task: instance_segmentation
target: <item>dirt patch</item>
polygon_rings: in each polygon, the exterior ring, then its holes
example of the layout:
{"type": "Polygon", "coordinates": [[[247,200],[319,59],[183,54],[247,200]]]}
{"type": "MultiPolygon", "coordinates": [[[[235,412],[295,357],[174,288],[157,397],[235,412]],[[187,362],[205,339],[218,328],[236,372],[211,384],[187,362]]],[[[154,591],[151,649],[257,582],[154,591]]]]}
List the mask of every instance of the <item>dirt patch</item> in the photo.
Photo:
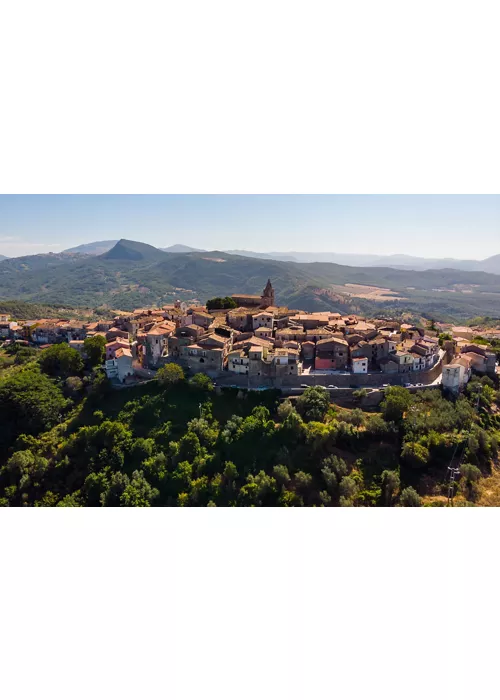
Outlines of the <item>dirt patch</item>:
{"type": "Polygon", "coordinates": [[[366,299],[371,301],[406,300],[406,297],[398,296],[396,292],[390,289],[351,283],[347,283],[344,285],[330,285],[333,291],[343,295],[366,299]]]}
{"type": "Polygon", "coordinates": [[[479,496],[476,502],[478,506],[483,506],[496,507],[500,506],[500,469],[496,466],[490,476],[479,481],[479,496]]]}

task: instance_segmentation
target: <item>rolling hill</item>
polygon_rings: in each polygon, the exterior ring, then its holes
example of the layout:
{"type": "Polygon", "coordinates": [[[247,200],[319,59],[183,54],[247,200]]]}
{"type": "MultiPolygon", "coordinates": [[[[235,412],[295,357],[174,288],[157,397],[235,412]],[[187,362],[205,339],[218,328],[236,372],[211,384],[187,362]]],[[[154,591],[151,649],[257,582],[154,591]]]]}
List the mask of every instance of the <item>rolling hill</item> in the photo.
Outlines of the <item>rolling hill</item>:
{"type": "Polygon", "coordinates": [[[178,253],[199,252],[205,252],[201,249],[195,248],[185,245],[181,244],[175,244],[165,248],[161,248],[162,251],[170,253],[178,253]]]}
{"type": "Polygon", "coordinates": [[[219,251],[200,251],[172,254],[146,244],[122,239],[113,248],[101,255],[67,254],[38,255],[0,261],[0,299],[96,308],[106,305],[112,308],[132,309],[138,306],[169,303],[177,298],[205,302],[207,298],[239,292],[253,294],[261,292],[268,278],[273,281],[278,303],[305,310],[338,309],[380,314],[405,310],[431,316],[438,320],[453,319],[460,320],[480,315],[500,316],[500,276],[483,272],[451,269],[415,271],[381,267],[356,267],[322,262],[300,263],[234,255],[219,251]]]}
{"type": "Polygon", "coordinates": [[[106,241],[100,241],[79,245],[75,247],[67,249],[62,252],[67,253],[71,253],[93,255],[100,255],[106,252],[112,248],[119,241],[115,240],[110,240],[106,241]]]}
{"type": "MultiPolygon", "coordinates": [[[[398,269],[422,271],[449,268],[467,271],[481,271],[500,275],[500,255],[495,255],[482,260],[467,260],[451,258],[428,258],[403,254],[383,255],[356,253],[317,252],[287,251],[263,252],[248,250],[236,249],[234,250],[224,250],[225,254],[261,259],[282,261],[286,262],[319,263],[332,263],[354,267],[386,267],[398,269]]],[[[66,249],[63,253],[94,255],[101,255],[112,249],[119,241],[113,240],[89,243],[66,249]]],[[[154,249],[169,253],[178,253],[208,252],[205,250],[182,244],[175,244],[168,247],[154,249]]]]}

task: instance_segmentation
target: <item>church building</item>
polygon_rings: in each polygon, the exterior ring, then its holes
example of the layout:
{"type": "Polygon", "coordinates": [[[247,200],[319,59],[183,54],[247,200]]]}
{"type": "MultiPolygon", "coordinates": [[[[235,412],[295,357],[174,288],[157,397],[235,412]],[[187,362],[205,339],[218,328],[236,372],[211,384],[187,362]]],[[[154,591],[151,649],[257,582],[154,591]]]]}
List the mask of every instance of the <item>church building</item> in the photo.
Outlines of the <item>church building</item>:
{"type": "Polygon", "coordinates": [[[274,306],[275,302],[275,292],[272,286],[270,279],[268,281],[263,291],[262,295],[233,294],[231,298],[240,306],[249,307],[256,307],[265,308],[269,306],[274,306]]]}

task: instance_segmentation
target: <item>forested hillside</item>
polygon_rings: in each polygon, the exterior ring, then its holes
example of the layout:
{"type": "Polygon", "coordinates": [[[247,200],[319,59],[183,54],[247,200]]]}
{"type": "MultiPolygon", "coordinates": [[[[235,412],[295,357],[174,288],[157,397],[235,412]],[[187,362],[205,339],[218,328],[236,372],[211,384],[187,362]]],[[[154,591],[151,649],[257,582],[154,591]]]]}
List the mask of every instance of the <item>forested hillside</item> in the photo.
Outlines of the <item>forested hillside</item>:
{"type": "Polygon", "coordinates": [[[500,316],[500,276],[482,272],[450,270],[431,270],[419,272],[386,268],[351,267],[329,263],[301,263],[244,257],[216,251],[210,252],[168,253],[142,243],[122,240],[103,255],[66,254],[30,256],[0,261],[0,299],[28,301],[49,304],[63,304],[76,307],[101,307],[132,309],[140,305],[165,304],[177,298],[204,302],[209,298],[236,293],[259,294],[270,277],[280,304],[311,311],[338,308],[345,311],[354,308],[370,314],[413,312],[440,320],[462,320],[479,315],[500,316]],[[388,296],[375,300],[363,297],[361,291],[344,286],[350,284],[374,286],[388,290],[388,296]]]}
{"type": "Polygon", "coordinates": [[[308,389],[294,402],[280,399],[278,391],[246,392],[228,388],[219,394],[207,376],[198,374],[186,381],[178,365],[168,365],[154,382],[118,391],[111,389],[102,373],[91,368],[100,363],[99,348],[92,348],[91,362],[85,366],[77,352],[63,345],[41,351],[25,348],[13,351],[11,364],[0,373],[0,503],[5,506],[392,506],[445,505],[449,463],[461,467],[455,505],[474,505],[481,497],[482,482],[497,473],[500,430],[499,392],[490,379],[470,381],[466,395],[451,401],[432,389],[413,396],[400,386],[387,389],[384,401],[377,410],[362,411],[363,391],[357,392],[354,404],[344,408],[330,404],[328,392],[319,386],[308,389]]]}

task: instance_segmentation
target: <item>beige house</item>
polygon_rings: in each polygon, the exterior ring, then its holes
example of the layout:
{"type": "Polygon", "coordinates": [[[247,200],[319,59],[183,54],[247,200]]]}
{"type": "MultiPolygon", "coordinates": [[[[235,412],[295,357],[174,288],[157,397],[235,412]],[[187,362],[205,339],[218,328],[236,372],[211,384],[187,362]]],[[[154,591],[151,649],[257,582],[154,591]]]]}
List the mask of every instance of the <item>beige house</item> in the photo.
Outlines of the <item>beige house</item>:
{"type": "Polygon", "coordinates": [[[249,362],[249,358],[243,350],[234,350],[228,353],[227,360],[227,367],[228,371],[237,374],[241,374],[248,375],[249,362]]]}
{"type": "Polygon", "coordinates": [[[153,326],[146,334],[145,351],[146,349],[146,359],[149,364],[154,366],[159,364],[161,358],[168,356],[168,340],[172,335],[175,329],[175,325],[168,322],[164,322],[161,324],[153,326]]]}
{"type": "Polygon", "coordinates": [[[459,356],[453,360],[453,362],[443,367],[442,382],[444,388],[454,392],[458,393],[468,381],[471,373],[471,363],[470,359],[462,356],[459,356]]]}

